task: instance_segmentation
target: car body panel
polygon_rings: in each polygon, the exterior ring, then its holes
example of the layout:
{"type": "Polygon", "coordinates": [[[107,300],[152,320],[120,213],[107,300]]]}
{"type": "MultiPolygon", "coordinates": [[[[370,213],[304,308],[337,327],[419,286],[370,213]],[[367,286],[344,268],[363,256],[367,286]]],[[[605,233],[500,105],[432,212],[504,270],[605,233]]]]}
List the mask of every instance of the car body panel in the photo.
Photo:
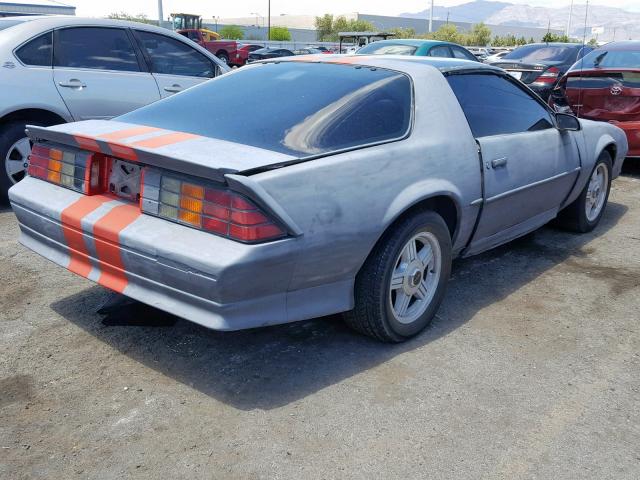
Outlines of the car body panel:
{"type": "MultiPolygon", "coordinates": [[[[207,149],[202,148],[210,139],[190,139],[155,150],[134,145],[131,137],[122,143],[136,151],[138,161],[180,172],[190,165],[190,172],[236,189],[241,185],[285,213],[297,234],[264,244],[247,245],[139,212],[137,205],[107,195],[93,199],[31,177],[8,192],[21,226],[21,241],[36,252],[111,289],[212,328],[235,329],[299,320],[352,309],[355,277],[372,250],[391,225],[407,211],[437,197],[454,204],[456,216],[452,230],[454,254],[466,255],[488,196],[483,193],[483,168],[476,143],[461,107],[442,72],[480,69],[504,76],[501,70],[466,61],[438,60],[413,57],[351,57],[323,55],[305,60],[392,69],[409,75],[414,85],[414,123],[409,137],[387,143],[283,163],[271,152],[213,141],[207,149]],[[263,168],[241,169],[252,162],[261,163],[263,168]],[[212,160],[208,152],[229,148],[212,160]],[[231,148],[237,148],[238,158],[247,153],[247,159],[240,162],[231,148]],[[74,251],[74,244],[85,252],[74,251]],[[92,208],[85,212],[85,202],[92,208]]],[[[582,168],[574,185],[555,184],[560,192],[552,192],[558,203],[578,195],[588,180],[599,151],[613,141],[618,150],[613,175],[617,177],[626,146],[623,132],[612,125],[585,121],[583,131],[562,133],[576,143],[582,168]]],[[[95,141],[100,149],[112,147],[99,136],[133,127],[113,121],[93,121],[42,129],[29,129],[32,136],[67,143],[79,136],[95,141]],[[82,135],[82,129],[93,130],[92,135],[82,135]]],[[[529,218],[501,233],[504,239],[534,229],[562,205],[542,205],[529,218]]],[[[557,163],[558,159],[541,156],[537,162],[549,161],[560,170],[572,167],[557,163]]],[[[515,159],[523,146],[516,141],[506,152],[515,159]]],[[[492,212],[488,222],[499,222],[501,212],[492,212]]],[[[540,143],[531,141],[526,147],[535,153],[540,143]]],[[[474,252],[481,251],[484,245],[477,243],[474,252]]],[[[296,58],[277,62],[306,61],[296,58]]]]}

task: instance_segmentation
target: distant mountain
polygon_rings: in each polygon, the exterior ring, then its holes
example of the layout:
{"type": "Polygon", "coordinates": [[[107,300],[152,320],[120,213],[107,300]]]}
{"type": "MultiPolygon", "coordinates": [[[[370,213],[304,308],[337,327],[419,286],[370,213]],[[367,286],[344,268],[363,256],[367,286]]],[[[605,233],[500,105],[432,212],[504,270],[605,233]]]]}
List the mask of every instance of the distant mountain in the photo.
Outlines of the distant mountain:
{"type": "MultiPolygon", "coordinates": [[[[476,23],[483,21],[507,7],[513,4],[504,2],[483,0],[478,0],[468,3],[450,7],[446,7],[434,6],[434,19],[442,20],[446,20],[448,12],[452,21],[476,23]]],[[[429,17],[429,9],[415,13],[401,13],[400,16],[403,17],[425,19],[429,17]]]]}
{"type": "MultiPolygon", "coordinates": [[[[482,22],[495,25],[524,26],[545,28],[550,24],[552,29],[566,30],[570,7],[553,8],[537,7],[498,1],[482,0],[477,0],[465,4],[449,7],[434,6],[434,18],[440,20],[446,19],[448,13],[450,21],[475,23],[482,22]]],[[[640,13],[624,11],[624,9],[590,4],[588,13],[586,35],[587,40],[597,37],[598,41],[605,41],[629,39],[640,40],[640,13]]],[[[585,31],[585,4],[575,4],[572,12],[570,36],[581,39],[585,31]]],[[[429,17],[429,9],[415,13],[403,13],[399,16],[425,19],[429,17]]]]}

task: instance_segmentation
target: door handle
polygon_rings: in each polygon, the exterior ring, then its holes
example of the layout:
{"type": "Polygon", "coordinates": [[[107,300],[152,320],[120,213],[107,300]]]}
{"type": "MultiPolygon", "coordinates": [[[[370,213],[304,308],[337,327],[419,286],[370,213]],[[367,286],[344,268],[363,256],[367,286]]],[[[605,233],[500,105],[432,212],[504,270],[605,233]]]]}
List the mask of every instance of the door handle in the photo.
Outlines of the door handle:
{"type": "Polygon", "coordinates": [[[164,91],[172,93],[176,93],[181,91],[184,89],[178,84],[173,84],[172,86],[168,87],[164,87],[164,91]]]}
{"type": "Polygon", "coordinates": [[[66,82],[62,81],[58,83],[59,86],[67,88],[74,88],[81,89],[86,87],[86,84],[77,79],[70,79],[70,80],[66,82]]]}
{"type": "Polygon", "coordinates": [[[503,157],[501,158],[495,159],[491,161],[491,167],[495,169],[503,167],[506,167],[508,161],[507,157],[503,157]]]}

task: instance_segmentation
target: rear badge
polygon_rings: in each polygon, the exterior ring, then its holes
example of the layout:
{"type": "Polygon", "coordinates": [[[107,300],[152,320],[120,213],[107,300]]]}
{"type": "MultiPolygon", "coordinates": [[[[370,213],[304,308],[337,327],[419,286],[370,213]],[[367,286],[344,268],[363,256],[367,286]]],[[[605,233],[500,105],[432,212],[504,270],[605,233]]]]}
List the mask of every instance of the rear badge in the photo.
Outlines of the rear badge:
{"type": "Polygon", "coordinates": [[[623,88],[622,87],[618,85],[615,85],[610,88],[610,93],[615,96],[617,96],[621,94],[623,90],[623,88]]]}

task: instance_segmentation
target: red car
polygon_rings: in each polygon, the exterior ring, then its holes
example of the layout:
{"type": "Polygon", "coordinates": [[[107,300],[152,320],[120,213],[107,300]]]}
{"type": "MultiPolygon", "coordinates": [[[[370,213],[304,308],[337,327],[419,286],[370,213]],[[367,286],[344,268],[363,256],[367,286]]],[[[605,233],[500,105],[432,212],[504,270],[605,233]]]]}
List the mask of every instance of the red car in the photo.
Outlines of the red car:
{"type": "Polygon", "coordinates": [[[249,53],[257,49],[264,48],[260,45],[249,45],[240,43],[234,40],[221,40],[207,41],[204,37],[202,31],[197,29],[183,29],[176,32],[192,40],[215,55],[226,64],[230,66],[241,66],[246,65],[249,53]]]}
{"type": "Polygon", "coordinates": [[[575,64],[571,68],[559,83],[549,100],[550,105],[559,111],[571,112],[582,118],[611,122],[625,131],[628,139],[630,157],[640,157],[640,41],[621,41],[610,43],[591,52],[575,64]]]}

